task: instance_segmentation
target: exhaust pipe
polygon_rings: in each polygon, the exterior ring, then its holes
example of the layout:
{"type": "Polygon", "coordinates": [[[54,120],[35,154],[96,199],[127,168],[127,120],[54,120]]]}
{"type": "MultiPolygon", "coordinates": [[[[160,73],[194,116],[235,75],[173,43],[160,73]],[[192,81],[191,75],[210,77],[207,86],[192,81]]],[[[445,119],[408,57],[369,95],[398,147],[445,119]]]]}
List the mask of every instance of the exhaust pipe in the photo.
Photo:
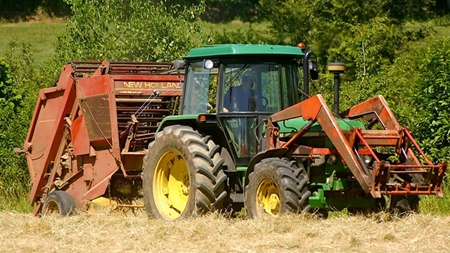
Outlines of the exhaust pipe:
{"type": "Polygon", "coordinates": [[[338,62],[332,62],[334,63],[329,63],[327,67],[329,72],[334,74],[334,106],[333,111],[335,114],[339,114],[339,94],[340,78],[340,74],[345,72],[346,66],[344,63],[338,62]]]}

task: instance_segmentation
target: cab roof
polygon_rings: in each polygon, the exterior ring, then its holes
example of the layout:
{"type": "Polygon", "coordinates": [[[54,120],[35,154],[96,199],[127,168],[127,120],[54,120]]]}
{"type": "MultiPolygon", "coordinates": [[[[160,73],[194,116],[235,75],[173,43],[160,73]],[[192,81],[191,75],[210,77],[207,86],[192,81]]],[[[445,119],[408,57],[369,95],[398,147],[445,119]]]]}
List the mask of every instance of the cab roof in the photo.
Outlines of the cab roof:
{"type": "Polygon", "coordinates": [[[197,48],[191,49],[187,56],[182,57],[185,59],[206,58],[209,57],[228,56],[249,55],[272,55],[292,57],[298,58],[303,56],[304,54],[300,48],[292,46],[271,45],[249,44],[224,44],[220,45],[213,45],[197,48]]]}

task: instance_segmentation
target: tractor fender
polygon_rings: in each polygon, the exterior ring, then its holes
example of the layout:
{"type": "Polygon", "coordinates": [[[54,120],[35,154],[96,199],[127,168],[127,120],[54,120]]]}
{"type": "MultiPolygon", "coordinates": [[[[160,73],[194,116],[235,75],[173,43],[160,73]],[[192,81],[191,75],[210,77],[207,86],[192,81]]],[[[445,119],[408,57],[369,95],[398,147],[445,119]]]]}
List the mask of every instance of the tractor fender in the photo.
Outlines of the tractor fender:
{"type": "Polygon", "coordinates": [[[276,148],[274,149],[266,150],[261,152],[256,155],[251,159],[247,169],[246,171],[245,180],[245,186],[247,185],[249,181],[248,177],[250,173],[254,171],[254,166],[262,160],[266,158],[275,157],[281,157],[290,149],[286,148],[276,148]]]}
{"type": "Polygon", "coordinates": [[[156,131],[156,133],[160,132],[161,131],[166,127],[173,125],[185,125],[193,127],[195,127],[198,115],[172,115],[166,117],[160,122],[156,131]]]}

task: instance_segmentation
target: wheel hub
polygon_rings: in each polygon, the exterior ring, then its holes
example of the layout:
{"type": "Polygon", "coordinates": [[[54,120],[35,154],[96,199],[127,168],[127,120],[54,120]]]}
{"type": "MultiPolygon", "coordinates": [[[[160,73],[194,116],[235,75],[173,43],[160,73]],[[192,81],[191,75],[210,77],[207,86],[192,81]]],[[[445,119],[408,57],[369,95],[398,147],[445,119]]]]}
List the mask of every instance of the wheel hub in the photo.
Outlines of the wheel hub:
{"type": "Polygon", "coordinates": [[[257,191],[257,206],[259,206],[261,211],[272,216],[276,216],[280,210],[281,202],[279,194],[279,191],[275,183],[272,179],[264,179],[260,184],[257,191]]]}
{"type": "Polygon", "coordinates": [[[181,216],[181,215],[185,209],[189,199],[190,187],[189,173],[186,162],[182,156],[176,150],[169,150],[162,155],[159,160],[156,166],[153,187],[155,203],[160,214],[168,219],[176,219],[181,216]]]}

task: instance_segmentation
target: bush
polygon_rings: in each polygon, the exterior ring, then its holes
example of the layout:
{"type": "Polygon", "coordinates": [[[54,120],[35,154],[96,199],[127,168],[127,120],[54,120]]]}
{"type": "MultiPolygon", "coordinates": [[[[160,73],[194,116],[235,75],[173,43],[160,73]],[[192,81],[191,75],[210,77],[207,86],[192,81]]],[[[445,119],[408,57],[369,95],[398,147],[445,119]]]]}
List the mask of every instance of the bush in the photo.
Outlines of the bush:
{"type": "Polygon", "coordinates": [[[113,61],[169,61],[181,58],[193,47],[203,45],[208,39],[201,31],[199,24],[194,22],[204,10],[204,4],[196,5],[181,9],[178,5],[166,7],[163,2],[157,4],[150,1],[130,0],[126,1],[116,0],[109,1],[93,0],[67,0],[66,2],[71,6],[72,16],[68,19],[66,32],[60,37],[57,47],[58,58],[61,63],[74,60],[102,60],[107,59],[113,61]]]}
{"type": "Polygon", "coordinates": [[[29,175],[24,157],[13,154],[13,148],[22,146],[26,136],[31,116],[38,90],[36,84],[37,72],[30,70],[32,59],[28,43],[12,42],[10,46],[6,59],[0,60],[0,125],[1,130],[0,136],[0,210],[5,210],[30,211],[31,207],[28,202],[27,193],[29,190],[29,175]]]}
{"type": "Polygon", "coordinates": [[[424,148],[428,153],[432,156],[433,160],[450,160],[450,80],[450,38],[439,38],[430,42],[416,55],[419,81],[414,89],[412,106],[418,109],[416,115],[417,120],[416,129],[424,148]]]}

